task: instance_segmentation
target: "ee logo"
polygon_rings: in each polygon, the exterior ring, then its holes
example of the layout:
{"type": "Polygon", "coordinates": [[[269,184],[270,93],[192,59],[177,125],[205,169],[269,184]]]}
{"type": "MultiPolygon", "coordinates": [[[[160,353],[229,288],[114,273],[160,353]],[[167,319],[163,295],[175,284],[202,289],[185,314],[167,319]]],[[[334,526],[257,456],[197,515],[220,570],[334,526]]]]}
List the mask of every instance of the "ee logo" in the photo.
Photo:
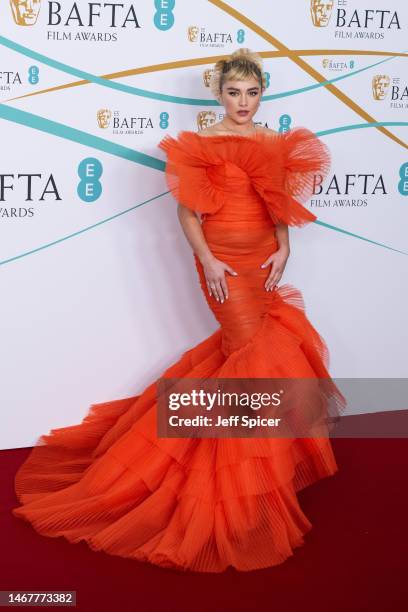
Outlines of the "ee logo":
{"type": "Polygon", "coordinates": [[[401,195],[408,196],[408,162],[405,163],[401,165],[399,172],[400,180],[398,184],[398,189],[401,194],[401,195]]]}
{"type": "Polygon", "coordinates": [[[85,202],[93,202],[99,198],[102,192],[102,186],[99,180],[103,172],[102,164],[98,159],[90,157],[81,161],[78,167],[78,174],[81,179],[77,188],[78,197],[85,202]]]}
{"type": "Polygon", "coordinates": [[[154,3],[156,11],[153,19],[155,27],[160,30],[165,31],[171,28],[174,24],[174,15],[173,11],[175,6],[175,0],[155,0],[154,3]]]}

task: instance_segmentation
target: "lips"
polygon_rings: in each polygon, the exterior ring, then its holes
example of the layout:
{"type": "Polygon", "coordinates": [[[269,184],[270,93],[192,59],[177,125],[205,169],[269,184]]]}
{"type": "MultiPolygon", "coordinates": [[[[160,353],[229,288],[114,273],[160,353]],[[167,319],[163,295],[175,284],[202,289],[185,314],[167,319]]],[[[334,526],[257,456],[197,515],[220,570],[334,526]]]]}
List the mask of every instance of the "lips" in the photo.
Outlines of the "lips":
{"type": "Polygon", "coordinates": [[[241,115],[247,115],[249,111],[238,111],[238,114],[241,115]]]}

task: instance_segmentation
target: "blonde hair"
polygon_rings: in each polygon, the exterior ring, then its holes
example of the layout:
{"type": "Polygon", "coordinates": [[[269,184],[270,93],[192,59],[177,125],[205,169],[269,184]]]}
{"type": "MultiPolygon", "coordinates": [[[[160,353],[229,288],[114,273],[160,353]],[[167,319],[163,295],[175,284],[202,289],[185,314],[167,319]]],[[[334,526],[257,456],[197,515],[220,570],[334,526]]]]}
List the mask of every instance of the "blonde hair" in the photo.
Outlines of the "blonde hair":
{"type": "Polygon", "coordinates": [[[266,87],[266,78],[263,71],[263,62],[261,56],[257,53],[252,51],[248,48],[239,48],[225,59],[218,60],[215,64],[210,79],[209,86],[212,93],[217,100],[219,100],[222,90],[223,83],[228,80],[245,80],[252,76],[257,79],[263,91],[266,87]]]}

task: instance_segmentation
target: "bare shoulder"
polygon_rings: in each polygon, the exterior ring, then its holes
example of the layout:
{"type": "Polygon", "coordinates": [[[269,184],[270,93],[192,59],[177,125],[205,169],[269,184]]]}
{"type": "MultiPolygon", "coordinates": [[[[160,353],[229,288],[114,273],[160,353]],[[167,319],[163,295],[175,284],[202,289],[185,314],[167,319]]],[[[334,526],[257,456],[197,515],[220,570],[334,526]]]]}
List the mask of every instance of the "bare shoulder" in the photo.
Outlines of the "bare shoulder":
{"type": "Polygon", "coordinates": [[[198,131],[197,134],[201,136],[209,136],[214,135],[221,134],[221,131],[216,128],[216,125],[218,124],[216,124],[205,128],[204,128],[198,131]]]}
{"type": "Polygon", "coordinates": [[[279,135],[280,133],[276,131],[266,127],[258,127],[259,131],[265,133],[269,135],[279,135]]]}
{"type": "MultiPolygon", "coordinates": [[[[232,132],[228,132],[217,129],[217,124],[201,129],[197,134],[204,137],[208,136],[228,134],[232,132]]],[[[279,135],[280,133],[276,131],[266,127],[262,126],[257,126],[255,131],[258,132],[265,133],[269,135],[279,135]]]]}

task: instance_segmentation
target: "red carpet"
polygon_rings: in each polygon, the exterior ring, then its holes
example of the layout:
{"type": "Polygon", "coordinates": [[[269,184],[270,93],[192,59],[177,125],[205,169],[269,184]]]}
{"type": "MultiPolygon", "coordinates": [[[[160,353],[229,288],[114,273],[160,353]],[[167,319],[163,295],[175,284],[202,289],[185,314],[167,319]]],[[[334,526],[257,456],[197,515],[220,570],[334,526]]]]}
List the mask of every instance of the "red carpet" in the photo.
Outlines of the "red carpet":
{"type": "Polygon", "coordinates": [[[338,473],[313,485],[299,493],[300,503],[314,527],[306,536],[304,545],[285,563],[270,569],[239,573],[231,569],[222,574],[186,574],[91,551],[84,543],[72,545],[62,538],[46,538],[37,534],[30,525],[13,517],[9,510],[16,505],[13,487],[13,476],[30,449],[0,450],[1,490],[1,541],[0,590],[75,590],[77,594],[77,609],[86,612],[101,612],[114,610],[147,612],[164,609],[168,611],[230,611],[252,610],[258,607],[281,612],[304,609],[309,606],[316,612],[393,611],[406,610],[408,590],[407,581],[408,557],[407,499],[408,439],[333,439],[333,445],[339,468],[338,473]]]}

